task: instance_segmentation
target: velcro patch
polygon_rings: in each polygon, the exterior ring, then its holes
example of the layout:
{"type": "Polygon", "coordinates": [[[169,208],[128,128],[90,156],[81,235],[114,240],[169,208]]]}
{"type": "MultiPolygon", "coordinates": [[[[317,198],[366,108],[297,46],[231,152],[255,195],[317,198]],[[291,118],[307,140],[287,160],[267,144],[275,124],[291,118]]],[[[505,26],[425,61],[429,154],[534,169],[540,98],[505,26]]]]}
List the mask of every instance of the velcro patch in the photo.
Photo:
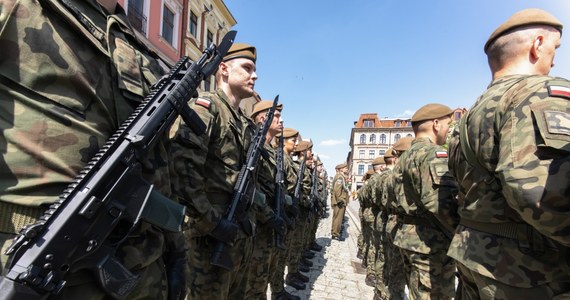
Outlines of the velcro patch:
{"type": "Polygon", "coordinates": [[[567,98],[570,99],[570,88],[565,86],[553,85],[552,86],[548,86],[548,91],[550,96],[554,96],[567,98]]]}
{"type": "Polygon", "coordinates": [[[570,135],[570,114],[566,112],[558,111],[544,111],[544,115],[546,122],[546,126],[549,133],[553,134],[557,134],[570,135]]]}
{"type": "Polygon", "coordinates": [[[435,153],[437,158],[448,158],[448,153],[445,151],[436,151],[435,153]]]}
{"type": "Polygon", "coordinates": [[[196,101],[196,105],[197,104],[206,108],[209,109],[211,102],[211,101],[206,99],[200,98],[199,97],[196,101]]]}

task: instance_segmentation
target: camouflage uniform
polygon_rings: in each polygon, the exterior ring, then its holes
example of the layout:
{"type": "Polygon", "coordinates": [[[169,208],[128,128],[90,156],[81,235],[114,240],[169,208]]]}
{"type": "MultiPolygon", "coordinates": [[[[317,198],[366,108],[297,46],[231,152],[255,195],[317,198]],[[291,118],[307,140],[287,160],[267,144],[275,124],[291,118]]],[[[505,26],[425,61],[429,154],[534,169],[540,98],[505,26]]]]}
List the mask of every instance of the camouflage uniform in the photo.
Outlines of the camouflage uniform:
{"type": "Polygon", "coordinates": [[[545,76],[513,75],[495,79],[470,110],[454,134],[450,147],[450,169],[460,184],[460,225],[452,241],[448,254],[458,261],[458,269],[465,269],[470,282],[466,287],[466,297],[496,298],[500,299],[535,298],[551,299],[556,295],[570,292],[570,268],[567,257],[570,241],[568,212],[570,161],[569,117],[570,107],[568,92],[570,82],[564,79],[545,76]],[[460,144],[466,142],[465,148],[460,144]]]}
{"type": "MultiPolygon", "coordinates": [[[[1,244],[3,249],[23,225],[36,221],[74,179],[78,173],[137,106],[163,71],[150,51],[139,42],[128,24],[124,11],[118,6],[115,14],[107,15],[95,0],[75,1],[65,5],[57,1],[0,1],[0,47],[2,51],[0,58],[0,96],[2,103],[0,110],[2,157],[0,164],[0,220],[1,244]]],[[[165,236],[161,230],[143,222],[118,249],[116,257],[134,273],[141,275],[141,282],[129,298],[143,298],[164,299],[167,295],[165,268],[161,257],[165,249],[165,236]]],[[[57,298],[84,299],[99,299],[107,297],[95,281],[90,271],[82,270],[68,275],[66,287],[57,298]]],[[[152,152],[144,162],[144,176],[166,195],[171,193],[164,143],[152,152]]],[[[2,250],[2,266],[6,258],[2,250]]]]}
{"type": "Polygon", "coordinates": [[[338,172],[333,179],[333,185],[331,199],[331,204],[333,208],[332,233],[331,231],[332,237],[340,237],[342,233],[341,232],[341,226],[342,226],[346,208],[349,199],[348,189],[346,185],[346,179],[344,175],[338,172]],[[343,206],[339,208],[338,203],[343,202],[343,206]]]}
{"type": "Polygon", "coordinates": [[[376,250],[376,258],[374,266],[374,270],[376,278],[375,290],[375,294],[384,299],[390,299],[390,292],[386,284],[386,279],[384,278],[385,270],[387,266],[386,261],[385,249],[390,246],[385,245],[389,240],[385,238],[386,232],[386,226],[388,215],[386,205],[388,193],[387,192],[387,181],[392,173],[392,168],[386,168],[383,172],[372,176],[370,180],[372,185],[374,186],[373,191],[374,205],[376,208],[376,217],[373,234],[376,250]]]}
{"type": "Polygon", "coordinates": [[[407,203],[403,206],[406,210],[406,214],[401,217],[403,224],[394,243],[403,249],[404,260],[410,269],[408,284],[411,299],[421,299],[433,297],[440,299],[449,299],[454,296],[455,286],[454,280],[455,270],[454,261],[446,255],[449,244],[446,234],[451,235],[458,221],[457,206],[454,198],[457,189],[456,185],[447,168],[447,153],[444,148],[435,144],[428,138],[415,138],[410,149],[406,151],[407,157],[399,161],[402,171],[405,195],[407,203]],[[434,224],[427,214],[432,214],[439,224],[434,224]],[[417,203],[423,204],[418,207],[417,203]]]}
{"type": "Polygon", "coordinates": [[[375,276],[374,266],[376,259],[376,242],[374,239],[373,234],[376,216],[375,212],[379,209],[377,207],[374,203],[375,199],[374,198],[375,195],[374,190],[376,186],[372,178],[377,176],[380,174],[374,173],[357,192],[358,198],[361,205],[362,217],[362,225],[361,229],[363,240],[363,245],[362,252],[364,257],[362,261],[366,261],[367,277],[375,276]]]}
{"type": "Polygon", "coordinates": [[[247,267],[251,257],[255,227],[253,210],[243,203],[252,200],[253,190],[247,191],[243,201],[238,205],[234,218],[240,229],[233,244],[225,247],[233,263],[233,269],[229,270],[210,264],[213,249],[220,242],[210,235],[225,216],[231,201],[234,187],[247,152],[255,126],[242,112],[231,107],[225,93],[219,88],[216,92],[201,93],[199,98],[190,100],[189,105],[207,125],[206,133],[198,136],[179,118],[179,123],[172,129],[172,152],[171,150],[173,184],[174,190],[180,201],[188,207],[189,221],[189,228],[186,233],[189,240],[188,262],[190,273],[188,282],[190,291],[186,298],[193,299],[240,299],[244,298],[247,279],[247,267]]]}

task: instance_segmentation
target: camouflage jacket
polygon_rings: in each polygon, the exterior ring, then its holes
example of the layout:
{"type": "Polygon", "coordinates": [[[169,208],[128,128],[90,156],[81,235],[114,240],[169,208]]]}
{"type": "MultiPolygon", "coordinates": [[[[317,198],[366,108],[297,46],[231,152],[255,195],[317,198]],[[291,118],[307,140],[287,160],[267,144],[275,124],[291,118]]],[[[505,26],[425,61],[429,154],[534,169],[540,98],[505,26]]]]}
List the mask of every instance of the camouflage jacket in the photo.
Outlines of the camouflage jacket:
{"type": "Polygon", "coordinates": [[[457,207],[455,200],[457,186],[448,171],[447,162],[447,151],[434,143],[428,138],[416,138],[412,143],[411,147],[406,151],[407,155],[402,165],[405,198],[407,203],[407,215],[421,219],[430,225],[405,223],[402,228],[402,232],[405,236],[401,237],[400,247],[410,250],[426,254],[438,251],[447,251],[450,242],[440,228],[441,224],[449,233],[453,232],[458,222],[457,207]],[[439,224],[434,224],[427,214],[431,214],[439,224]]]}
{"type": "Polygon", "coordinates": [[[476,272],[517,287],[528,287],[555,281],[567,281],[570,270],[566,256],[569,249],[557,243],[570,244],[569,192],[570,156],[570,103],[568,93],[570,82],[560,78],[516,75],[503,77],[493,81],[485,92],[463,118],[467,124],[456,129],[450,144],[449,168],[458,181],[460,189],[460,227],[453,240],[448,254],[476,272]],[[500,228],[515,228],[514,233],[498,232],[500,228]],[[460,144],[465,142],[465,150],[460,144]]]}
{"type": "Polygon", "coordinates": [[[333,177],[333,182],[331,198],[331,205],[336,206],[339,201],[343,201],[346,206],[348,203],[349,197],[349,193],[346,181],[346,178],[341,174],[336,174],[334,178],[333,177]]]}
{"type": "Polygon", "coordinates": [[[370,223],[375,222],[376,213],[379,209],[375,202],[375,190],[377,187],[377,180],[373,180],[381,175],[375,172],[358,191],[357,193],[359,201],[362,214],[363,221],[370,223]]]}
{"type": "MultiPolygon", "coordinates": [[[[171,149],[173,188],[176,195],[182,203],[187,206],[190,219],[189,237],[203,236],[210,233],[217,225],[220,219],[224,217],[231,202],[233,191],[240,171],[245,161],[247,153],[256,125],[240,111],[230,106],[225,93],[221,89],[214,92],[205,92],[200,94],[198,98],[190,100],[189,105],[207,126],[206,133],[197,136],[180,118],[171,131],[172,142],[171,149]]],[[[253,223],[253,212],[241,203],[239,211],[236,216],[244,226],[246,220],[253,223]]],[[[251,201],[252,191],[246,191],[245,202],[251,201]]],[[[245,237],[243,234],[237,237],[245,237]]]]}
{"type": "MultiPolygon", "coordinates": [[[[300,207],[305,209],[306,210],[310,205],[311,178],[311,174],[309,169],[306,165],[305,168],[301,184],[301,196],[299,200],[300,207]]],[[[297,176],[298,178],[299,174],[301,166],[301,162],[298,158],[297,160],[293,160],[297,176]]]]}
{"type": "MultiPolygon", "coordinates": [[[[4,1],[0,2],[0,48],[3,52],[0,56],[0,120],[2,132],[0,136],[2,157],[0,164],[0,216],[2,232],[15,234],[23,224],[34,222],[48,205],[56,200],[99,149],[141,102],[151,86],[164,73],[154,56],[138,39],[128,23],[125,13],[117,5],[117,14],[107,15],[94,0],[70,2],[78,18],[59,1],[4,1]]],[[[161,232],[144,222],[141,228],[132,233],[138,238],[127,240],[119,250],[118,256],[125,259],[125,266],[129,268],[146,266],[161,255],[164,237],[161,232]]],[[[143,167],[146,178],[166,195],[171,194],[165,147],[161,145],[150,154],[143,167]]]]}
{"type": "Polygon", "coordinates": [[[277,170],[276,163],[276,150],[266,144],[267,157],[262,156],[258,164],[258,175],[257,179],[259,184],[259,189],[265,196],[265,201],[262,203],[257,203],[258,207],[257,220],[264,224],[274,216],[275,202],[275,190],[276,186],[275,182],[275,178],[277,170]]]}

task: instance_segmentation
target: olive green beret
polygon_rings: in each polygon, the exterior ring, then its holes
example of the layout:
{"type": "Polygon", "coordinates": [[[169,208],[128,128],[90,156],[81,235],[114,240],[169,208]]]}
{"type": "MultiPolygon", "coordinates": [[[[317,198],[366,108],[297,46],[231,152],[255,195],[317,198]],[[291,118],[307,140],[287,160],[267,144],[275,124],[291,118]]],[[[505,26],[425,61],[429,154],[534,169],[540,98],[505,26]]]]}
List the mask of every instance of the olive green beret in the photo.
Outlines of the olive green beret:
{"type": "Polygon", "coordinates": [[[384,158],[392,158],[396,156],[395,152],[394,154],[394,150],[393,148],[389,148],[386,152],[384,156],[384,158]]]}
{"type": "MultiPolygon", "coordinates": [[[[292,128],[284,128],[283,131],[283,137],[285,138],[289,138],[293,137],[298,136],[299,132],[296,130],[292,128]]],[[[281,135],[281,133],[279,133],[278,132],[277,137],[280,137],[281,135]]]]}
{"type": "Polygon", "coordinates": [[[484,49],[485,53],[487,53],[489,46],[499,37],[512,31],[517,28],[530,25],[546,25],[554,27],[562,33],[563,24],[559,20],[549,13],[543,10],[535,8],[528,8],[520,11],[514,14],[506,21],[497,28],[490,36],[485,44],[484,49]]]}
{"type": "Polygon", "coordinates": [[[323,162],[319,160],[318,162],[317,160],[317,166],[319,166],[323,165],[323,162]]]}
{"type": "Polygon", "coordinates": [[[409,149],[411,147],[411,143],[414,139],[414,137],[410,137],[409,136],[401,138],[393,145],[392,149],[398,151],[405,151],[409,149]]]}
{"type": "Polygon", "coordinates": [[[308,141],[300,141],[297,145],[294,151],[295,152],[300,152],[305,151],[311,148],[313,144],[308,141]]]}
{"type": "Polygon", "coordinates": [[[338,170],[343,168],[347,167],[347,164],[346,163],[342,163],[338,165],[334,168],[338,170]]]}
{"type": "Polygon", "coordinates": [[[415,112],[411,119],[412,122],[416,122],[428,120],[438,119],[452,114],[453,110],[447,106],[440,104],[435,103],[431,103],[423,106],[415,112]]]}
{"type": "Polygon", "coordinates": [[[256,48],[248,44],[242,43],[234,43],[230,48],[226,54],[223,59],[224,62],[232,59],[239,58],[246,58],[251,60],[256,63],[256,48]]]}
{"type": "Polygon", "coordinates": [[[375,171],[373,169],[369,169],[363,177],[363,180],[368,180],[374,173],[375,175],[375,171]]]}
{"type": "Polygon", "coordinates": [[[385,164],[384,158],[380,156],[381,157],[376,157],[372,162],[372,164],[373,166],[381,164],[385,164]]]}
{"type": "MultiPolygon", "coordinates": [[[[251,112],[250,116],[253,120],[257,114],[263,111],[268,110],[273,106],[273,101],[265,100],[262,101],[256,102],[253,106],[252,112],[251,112]]],[[[275,110],[282,111],[283,106],[282,104],[278,104],[275,110]]]]}

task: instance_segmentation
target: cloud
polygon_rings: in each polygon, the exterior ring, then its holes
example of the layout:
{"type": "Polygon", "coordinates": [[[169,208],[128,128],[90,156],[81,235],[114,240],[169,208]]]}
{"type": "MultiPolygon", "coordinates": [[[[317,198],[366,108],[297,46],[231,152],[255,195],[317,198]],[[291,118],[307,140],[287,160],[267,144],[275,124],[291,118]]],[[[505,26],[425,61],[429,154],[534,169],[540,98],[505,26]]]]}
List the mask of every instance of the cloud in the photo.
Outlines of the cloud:
{"type": "Polygon", "coordinates": [[[411,118],[415,112],[416,111],[409,110],[405,110],[404,112],[396,116],[398,118],[411,118]]]}
{"type": "Polygon", "coordinates": [[[347,143],[346,139],[342,139],[338,140],[331,139],[329,140],[325,140],[323,141],[318,145],[323,146],[333,146],[345,143],[347,143]]]}

